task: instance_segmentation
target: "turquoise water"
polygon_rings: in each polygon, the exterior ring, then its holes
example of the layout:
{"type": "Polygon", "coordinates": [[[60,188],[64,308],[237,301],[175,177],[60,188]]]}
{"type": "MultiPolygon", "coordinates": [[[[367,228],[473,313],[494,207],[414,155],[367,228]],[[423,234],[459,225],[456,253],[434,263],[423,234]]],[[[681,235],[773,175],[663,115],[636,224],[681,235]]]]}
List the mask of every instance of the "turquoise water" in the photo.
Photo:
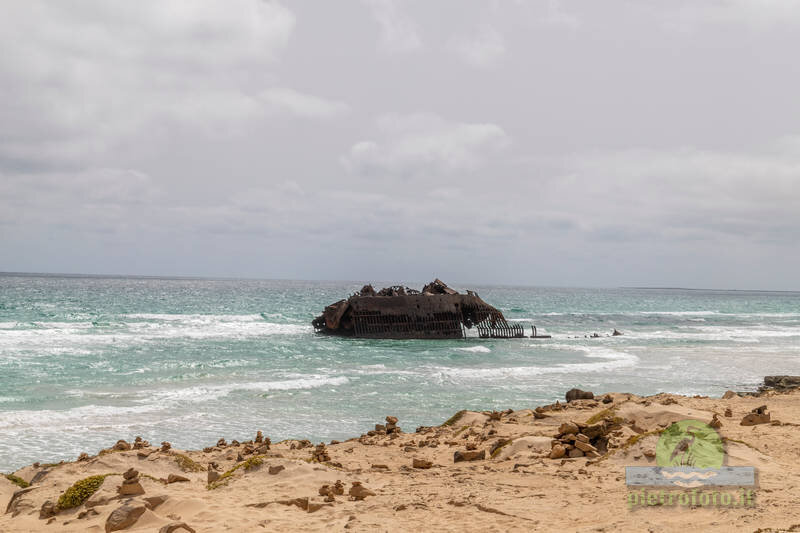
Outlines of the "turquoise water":
{"type": "Polygon", "coordinates": [[[800,293],[735,292],[671,290],[473,287],[483,299],[501,309],[509,319],[532,323],[553,336],[552,340],[512,339],[505,340],[399,341],[340,339],[315,335],[308,322],[326,305],[357,290],[363,283],[21,276],[0,276],[0,472],[33,462],[73,459],[82,451],[95,452],[119,439],[141,435],[152,442],[169,441],[181,449],[208,446],[221,437],[247,439],[259,428],[274,440],[298,436],[316,441],[357,436],[389,414],[398,415],[405,430],[441,422],[460,409],[520,408],[555,400],[574,386],[595,391],[666,392],[719,395],[727,389],[754,389],[765,374],[800,374],[800,293]],[[626,334],[621,337],[584,338],[595,331],[605,336],[615,327],[626,334]]]}

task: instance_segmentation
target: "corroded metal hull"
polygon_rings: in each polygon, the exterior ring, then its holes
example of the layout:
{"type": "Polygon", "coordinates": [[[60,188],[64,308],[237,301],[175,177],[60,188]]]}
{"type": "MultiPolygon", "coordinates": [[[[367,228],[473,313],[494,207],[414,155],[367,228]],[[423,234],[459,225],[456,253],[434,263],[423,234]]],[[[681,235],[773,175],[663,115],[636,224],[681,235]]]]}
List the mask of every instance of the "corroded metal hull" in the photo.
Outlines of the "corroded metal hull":
{"type": "Polygon", "coordinates": [[[369,285],[347,299],[326,307],[324,312],[311,323],[319,333],[365,338],[404,339],[451,339],[465,337],[465,330],[477,326],[481,337],[522,337],[523,333],[521,326],[508,324],[500,311],[485,302],[475,293],[460,294],[446,286],[443,282],[436,280],[419,292],[401,287],[391,287],[376,293],[369,285]]]}

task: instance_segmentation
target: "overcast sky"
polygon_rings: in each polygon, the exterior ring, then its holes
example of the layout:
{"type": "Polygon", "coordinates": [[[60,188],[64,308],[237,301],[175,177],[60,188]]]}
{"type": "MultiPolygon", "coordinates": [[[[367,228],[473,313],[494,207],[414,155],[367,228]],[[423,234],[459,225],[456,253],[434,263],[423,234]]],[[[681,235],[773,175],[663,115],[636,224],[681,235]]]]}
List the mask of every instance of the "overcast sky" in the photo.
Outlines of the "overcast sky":
{"type": "Polygon", "coordinates": [[[0,13],[0,271],[370,280],[427,280],[581,286],[647,285],[729,288],[800,289],[800,11],[797,2],[780,0],[638,1],[403,1],[381,0],[268,2],[260,0],[177,1],[4,1],[0,13]]]}

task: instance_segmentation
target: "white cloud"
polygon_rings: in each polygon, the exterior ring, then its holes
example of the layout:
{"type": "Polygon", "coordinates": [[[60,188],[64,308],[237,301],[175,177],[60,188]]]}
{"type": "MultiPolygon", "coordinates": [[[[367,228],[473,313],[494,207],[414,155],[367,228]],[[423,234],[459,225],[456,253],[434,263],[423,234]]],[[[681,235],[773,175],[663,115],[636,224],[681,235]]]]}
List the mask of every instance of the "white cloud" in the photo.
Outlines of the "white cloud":
{"type": "Polygon", "coordinates": [[[32,0],[6,6],[0,22],[0,82],[2,134],[0,138],[0,166],[4,158],[16,166],[35,165],[45,168],[79,164],[82,159],[90,160],[143,131],[160,132],[170,123],[187,124],[196,129],[217,133],[229,125],[257,114],[259,102],[253,98],[254,86],[272,84],[270,71],[294,30],[294,15],[277,1],[235,0],[223,3],[208,0],[159,2],[90,1],[73,4],[32,0]]]}
{"type": "Polygon", "coordinates": [[[493,28],[489,27],[483,27],[473,35],[468,37],[461,36],[452,38],[447,45],[463,62],[471,66],[481,68],[485,68],[493,65],[501,59],[505,53],[505,45],[503,35],[493,28]]]}
{"type": "Polygon", "coordinates": [[[369,7],[381,30],[381,46],[386,50],[392,52],[408,52],[417,50],[422,47],[422,41],[418,33],[416,25],[413,20],[404,14],[398,7],[396,0],[363,0],[369,7]]]}
{"type": "Polygon", "coordinates": [[[378,118],[379,140],[366,140],[354,144],[343,159],[344,166],[351,172],[362,175],[392,175],[410,177],[422,175],[432,176],[475,169],[487,158],[498,153],[508,145],[509,137],[500,126],[489,123],[464,123],[450,122],[431,114],[414,114],[410,115],[388,114],[378,118]]]}
{"type": "Polygon", "coordinates": [[[281,88],[275,87],[261,93],[260,97],[278,111],[286,112],[297,116],[313,118],[328,118],[349,112],[349,106],[343,102],[325,99],[304,93],[288,88],[281,88]]]}

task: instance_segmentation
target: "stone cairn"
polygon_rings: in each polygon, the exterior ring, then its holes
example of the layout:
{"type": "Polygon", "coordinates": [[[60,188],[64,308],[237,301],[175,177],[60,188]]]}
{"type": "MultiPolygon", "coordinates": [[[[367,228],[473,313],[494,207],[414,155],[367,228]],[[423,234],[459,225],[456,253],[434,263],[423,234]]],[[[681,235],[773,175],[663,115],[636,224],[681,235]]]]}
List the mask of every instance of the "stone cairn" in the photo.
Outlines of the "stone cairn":
{"type": "Polygon", "coordinates": [[[317,445],[312,453],[312,462],[324,463],[332,461],[331,460],[327,450],[325,443],[321,443],[317,445]]]}
{"type": "Polygon", "coordinates": [[[551,443],[552,447],[549,457],[552,459],[585,457],[596,458],[607,451],[608,445],[608,433],[620,427],[612,421],[606,420],[590,425],[572,421],[561,424],[556,435],[551,443]]]}
{"type": "Polygon", "coordinates": [[[144,489],[141,484],[139,478],[139,472],[131,467],[123,475],[124,480],[121,486],[116,491],[121,495],[137,495],[144,494],[144,489]]]}
{"type": "Polygon", "coordinates": [[[135,439],[133,446],[133,449],[137,450],[148,447],[150,446],[150,445],[149,441],[143,440],[141,436],[136,436],[135,439]]]}

